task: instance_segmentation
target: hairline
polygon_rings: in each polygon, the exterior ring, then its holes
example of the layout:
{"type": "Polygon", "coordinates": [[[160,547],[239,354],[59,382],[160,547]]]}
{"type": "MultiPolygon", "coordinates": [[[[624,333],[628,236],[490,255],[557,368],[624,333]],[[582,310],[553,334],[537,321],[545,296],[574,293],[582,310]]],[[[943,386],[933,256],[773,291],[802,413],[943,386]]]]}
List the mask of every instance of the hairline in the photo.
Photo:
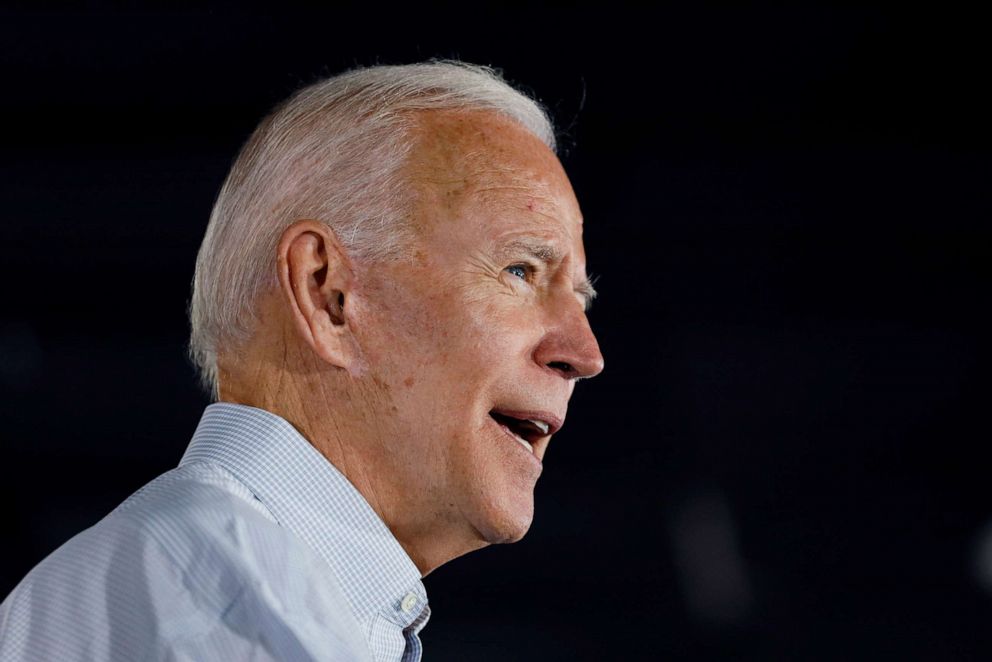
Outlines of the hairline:
{"type": "Polygon", "coordinates": [[[371,263],[408,256],[414,228],[409,214],[402,213],[417,194],[407,166],[417,150],[422,112],[492,112],[514,123],[555,151],[554,129],[544,109],[530,97],[511,87],[492,69],[450,61],[352,70],[300,89],[265,115],[243,146],[219,191],[198,258],[189,310],[191,327],[190,355],[199,370],[202,384],[218,399],[217,357],[250,337],[257,324],[251,303],[277,283],[270,243],[294,220],[315,217],[337,235],[351,259],[371,263]],[[375,149],[384,154],[385,167],[370,175],[359,168],[340,190],[332,187],[317,194],[313,188],[339,174],[323,168],[317,157],[331,146],[360,153],[351,160],[333,153],[335,167],[355,170],[355,163],[377,167],[375,149]],[[349,86],[401,86],[409,73],[422,86],[378,105],[360,91],[349,97],[349,86]],[[327,213],[343,210],[345,217],[366,203],[342,198],[342,191],[371,198],[365,210],[378,210],[379,217],[333,223],[327,213]],[[223,277],[232,274],[251,279],[252,288],[239,281],[230,286],[223,277]],[[258,220],[259,206],[277,220],[258,220]],[[253,260],[254,270],[244,271],[243,260],[253,260]],[[279,136],[287,140],[289,147],[272,144],[279,136]],[[295,174],[279,171],[280,165],[297,170],[295,174]],[[432,76],[441,81],[429,86],[432,76]],[[279,177],[267,180],[269,172],[279,177]]]}

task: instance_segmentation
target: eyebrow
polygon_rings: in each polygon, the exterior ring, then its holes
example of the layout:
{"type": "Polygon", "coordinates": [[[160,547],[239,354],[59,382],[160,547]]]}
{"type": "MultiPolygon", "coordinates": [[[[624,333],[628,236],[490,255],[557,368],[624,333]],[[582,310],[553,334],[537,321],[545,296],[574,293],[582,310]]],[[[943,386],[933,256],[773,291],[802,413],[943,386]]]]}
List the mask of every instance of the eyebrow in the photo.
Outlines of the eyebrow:
{"type": "MultiPolygon", "coordinates": [[[[501,253],[511,253],[524,252],[536,259],[547,264],[558,261],[561,256],[560,251],[553,246],[542,243],[526,240],[515,240],[506,245],[501,253]]],[[[591,307],[593,300],[598,296],[593,284],[594,280],[586,275],[581,282],[575,287],[575,292],[583,297],[583,310],[587,312],[591,307]]]]}

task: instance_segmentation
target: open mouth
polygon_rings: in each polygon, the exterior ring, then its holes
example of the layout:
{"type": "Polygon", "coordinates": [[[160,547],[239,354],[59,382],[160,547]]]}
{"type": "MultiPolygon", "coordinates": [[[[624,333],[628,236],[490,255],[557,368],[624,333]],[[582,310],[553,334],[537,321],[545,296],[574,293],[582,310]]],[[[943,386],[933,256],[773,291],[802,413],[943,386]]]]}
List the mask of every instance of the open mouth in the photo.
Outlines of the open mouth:
{"type": "Polygon", "coordinates": [[[489,414],[499,425],[516,438],[519,443],[530,452],[534,452],[533,444],[540,439],[554,433],[557,427],[554,423],[550,423],[539,418],[525,418],[512,415],[505,412],[493,410],[489,414]]]}

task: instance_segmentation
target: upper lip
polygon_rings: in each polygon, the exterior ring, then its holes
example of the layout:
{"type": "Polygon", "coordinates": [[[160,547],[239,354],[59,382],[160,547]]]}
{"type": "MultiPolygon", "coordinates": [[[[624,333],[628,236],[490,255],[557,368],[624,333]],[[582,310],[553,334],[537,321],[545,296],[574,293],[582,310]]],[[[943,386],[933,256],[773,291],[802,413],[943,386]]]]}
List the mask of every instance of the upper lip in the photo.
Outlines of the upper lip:
{"type": "Polygon", "coordinates": [[[535,410],[522,410],[506,409],[497,407],[490,410],[501,415],[523,420],[540,421],[548,426],[548,431],[544,436],[551,436],[561,429],[564,422],[563,418],[556,415],[550,412],[535,410]]]}

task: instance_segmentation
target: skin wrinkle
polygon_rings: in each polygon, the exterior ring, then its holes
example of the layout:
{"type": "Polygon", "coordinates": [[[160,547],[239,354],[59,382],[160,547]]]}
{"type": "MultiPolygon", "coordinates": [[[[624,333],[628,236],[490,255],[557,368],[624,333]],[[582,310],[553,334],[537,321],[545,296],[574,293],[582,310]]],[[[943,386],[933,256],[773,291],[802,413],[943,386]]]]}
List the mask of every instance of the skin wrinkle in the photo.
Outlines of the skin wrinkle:
{"type": "MultiPolygon", "coordinates": [[[[562,260],[560,251],[554,246],[528,240],[511,241],[499,252],[501,260],[511,260],[516,253],[527,253],[544,262],[549,269],[562,260]]],[[[597,296],[591,277],[585,276],[574,286],[575,291],[583,300],[584,311],[588,311],[593,300],[597,296]]]]}
{"type": "Polygon", "coordinates": [[[533,455],[523,449],[488,415],[492,409],[546,411],[563,419],[575,382],[602,370],[602,358],[574,287],[586,277],[581,214],[561,165],[545,145],[517,125],[490,112],[423,112],[413,130],[418,139],[404,175],[413,183],[415,205],[410,214],[413,238],[405,259],[352,264],[329,228],[316,221],[299,221],[288,228],[279,244],[280,286],[256,302],[261,323],[245,348],[219,357],[221,400],[250,404],[278,414],[290,422],[352,482],[387,525],[424,576],[451,559],[489,544],[520,540],[533,519],[533,492],[550,438],[535,439],[533,455]],[[533,256],[509,253],[514,241],[553,249],[558,256],[534,265],[539,270],[525,281],[505,269],[511,264],[534,261],[533,256]],[[339,290],[345,297],[345,307],[333,313],[331,303],[339,290]]]}
{"type": "MultiPolygon", "coordinates": [[[[281,399],[284,396],[285,382],[286,375],[281,372],[278,374],[275,391],[281,399]]],[[[281,334],[283,346],[283,364],[288,365],[289,344],[287,341],[285,328],[281,328],[281,334]]]]}
{"type": "MultiPolygon", "coordinates": [[[[370,494],[369,501],[375,504],[374,508],[381,513],[384,521],[388,522],[392,520],[391,514],[388,509],[388,504],[385,499],[379,497],[377,483],[366,474],[366,467],[361,462],[355,471],[363,473],[363,478],[362,482],[367,485],[370,494]]],[[[362,395],[368,411],[376,411],[378,403],[373,400],[370,393],[363,389],[359,391],[362,395]]],[[[376,438],[381,440],[385,438],[382,428],[377,417],[370,420],[377,430],[376,438]]],[[[382,452],[387,452],[386,449],[380,446],[382,452]]]]}

